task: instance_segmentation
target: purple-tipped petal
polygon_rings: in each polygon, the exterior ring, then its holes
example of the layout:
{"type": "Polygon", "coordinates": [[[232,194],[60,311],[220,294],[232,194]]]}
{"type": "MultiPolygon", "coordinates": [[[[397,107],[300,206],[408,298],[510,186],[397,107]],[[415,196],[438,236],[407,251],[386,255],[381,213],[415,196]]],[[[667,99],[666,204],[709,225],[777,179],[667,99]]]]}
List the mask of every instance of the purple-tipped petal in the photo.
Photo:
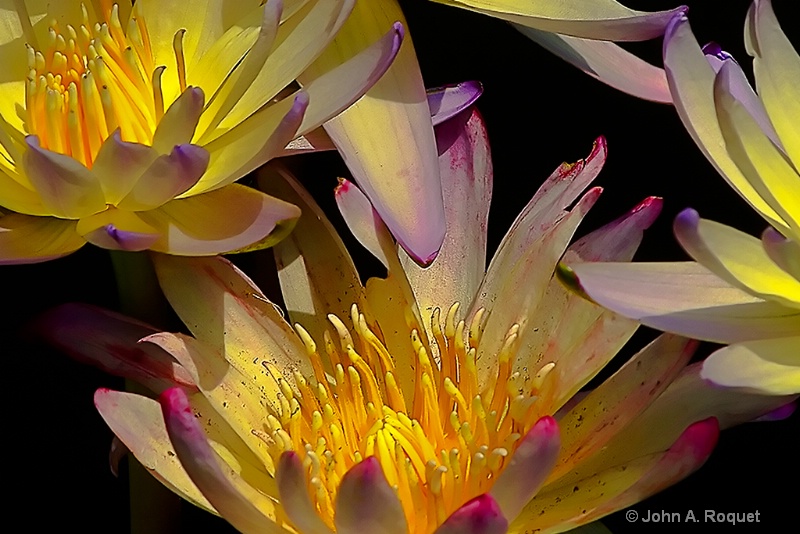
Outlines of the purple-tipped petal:
{"type": "Polygon", "coordinates": [[[287,451],[282,454],[276,469],[276,478],[281,505],[289,518],[297,529],[304,534],[333,534],[318,514],[308,494],[308,486],[302,462],[294,451],[287,451]]]}
{"type": "Polygon", "coordinates": [[[208,167],[209,161],[209,153],[201,147],[190,144],[174,145],[169,154],[160,155],[141,175],[131,189],[117,205],[121,209],[133,211],[139,211],[157,208],[185,192],[197,183],[208,167]]]}
{"type": "Polygon", "coordinates": [[[427,99],[430,110],[432,123],[435,127],[453,117],[473,104],[483,94],[483,87],[481,83],[477,81],[468,81],[457,84],[427,90],[427,99]]]}
{"type": "Polygon", "coordinates": [[[33,323],[33,331],[47,343],[56,347],[78,361],[95,366],[111,374],[131,379],[158,393],[170,387],[179,386],[192,390],[197,388],[190,376],[182,366],[175,362],[174,358],[160,348],[148,343],[139,343],[140,339],[158,331],[153,327],[122,315],[89,305],[71,303],[62,305],[46,312],[33,323]]]}
{"type": "Polygon", "coordinates": [[[202,89],[198,87],[188,87],[172,104],[159,122],[153,137],[152,147],[161,154],[169,154],[176,145],[191,143],[197,125],[204,108],[205,96],[202,89]]]}
{"type": "Polygon", "coordinates": [[[106,204],[104,195],[98,179],[92,172],[79,162],[71,157],[42,148],[38,138],[32,134],[25,138],[27,147],[22,158],[22,170],[38,193],[44,206],[51,214],[61,218],[74,219],[92,214],[104,209],[106,204]]]}
{"type": "Polygon", "coordinates": [[[336,500],[334,521],[337,534],[408,534],[408,525],[401,504],[394,490],[389,486],[378,461],[375,457],[369,457],[353,467],[345,474],[340,483],[336,500]]]}
{"type": "Polygon", "coordinates": [[[505,534],[508,528],[508,521],[504,516],[498,503],[488,494],[483,494],[467,502],[449,516],[442,525],[437,528],[434,534],[505,534]]]}
{"type": "Polygon", "coordinates": [[[787,419],[793,415],[797,408],[797,401],[792,401],[763,415],[754,420],[754,422],[770,422],[779,421],[787,419]]]}
{"type": "Polygon", "coordinates": [[[800,280],[800,244],[796,241],[786,238],[773,228],[769,227],[763,232],[761,241],[768,256],[782,269],[796,278],[800,280]]]}
{"type": "Polygon", "coordinates": [[[558,424],[554,418],[547,416],[538,420],[519,444],[510,460],[494,484],[490,493],[497,503],[506,519],[513,521],[525,506],[536,494],[554,466],[560,450],[560,433],[558,424]]]}

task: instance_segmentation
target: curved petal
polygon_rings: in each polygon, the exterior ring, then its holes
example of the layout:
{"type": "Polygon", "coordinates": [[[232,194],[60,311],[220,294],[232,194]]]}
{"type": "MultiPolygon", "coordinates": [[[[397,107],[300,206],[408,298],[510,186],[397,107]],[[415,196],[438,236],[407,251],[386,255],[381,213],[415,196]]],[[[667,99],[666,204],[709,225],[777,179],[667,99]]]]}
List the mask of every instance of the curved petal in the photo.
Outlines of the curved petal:
{"type": "MultiPolygon", "coordinates": [[[[425,89],[411,39],[406,35],[395,60],[384,76],[355,104],[324,125],[341,153],[356,182],[365,193],[397,240],[416,261],[426,265],[433,260],[444,239],[445,226],[438,165],[436,160],[435,141],[425,89]],[[388,127],[392,132],[391,136],[384,135],[388,127]]],[[[345,59],[352,57],[393,24],[405,20],[396,0],[385,0],[381,2],[357,2],[351,15],[331,45],[299,80],[304,84],[331,70],[345,59]]]]}
{"type": "Polygon", "coordinates": [[[781,269],[790,274],[796,279],[800,280],[800,241],[787,239],[778,232],[769,226],[762,234],[761,242],[767,254],[781,269]]]}
{"type": "Polygon", "coordinates": [[[217,187],[222,183],[241,178],[240,172],[248,172],[266,162],[266,158],[278,156],[293,136],[302,135],[312,131],[359,99],[389,67],[399,48],[403,32],[399,25],[388,32],[382,39],[338,67],[311,82],[295,95],[294,99],[286,98],[274,105],[263,108],[224,134],[204,146],[212,156],[209,168],[199,183],[183,196],[188,196],[217,187]],[[281,142],[277,142],[297,121],[298,114],[302,123],[281,142]],[[269,135],[265,144],[265,132],[276,132],[269,135]],[[274,138],[274,146],[269,141],[274,138]]]}
{"type": "Polygon", "coordinates": [[[770,0],[757,0],[748,14],[748,24],[750,40],[748,50],[754,57],[753,68],[758,92],[773,124],[795,168],[800,167],[800,129],[795,118],[800,116],[800,100],[797,96],[798,92],[797,81],[800,77],[800,57],[779,25],[770,0]]]}
{"type": "Polygon", "coordinates": [[[170,442],[158,402],[143,396],[125,392],[119,392],[106,389],[98,389],[94,396],[95,406],[106,424],[134,455],[144,468],[171,490],[187,500],[211,512],[216,513],[212,505],[195,486],[176,457],[170,442]]]}
{"type": "Polygon", "coordinates": [[[313,371],[305,356],[305,350],[300,340],[284,319],[280,310],[268,300],[248,278],[224,258],[186,258],[164,255],[154,255],[154,263],[160,285],[172,307],[197,339],[225,356],[229,363],[238,369],[242,375],[272,381],[282,377],[290,384],[294,383],[294,372],[298,371],[305,376],[313,376],[313,371]],[[253,354],[253,347],[258,348],[258,354],[253,354]]]}
{"type": "Polygon", "coordinates": [[[725,347],[715,352],[704,361],[701,376],[720,386],[742,388],[769,395],[791,395],[800,393],[800,336],[743,342],[725,347]]]}
{"type": "Polygon", "coordinates": [[[138,342],[141,338],[158,332],[155,328],[125,316],[90,305],[71,303],[50,310],[36,320],[34,328],[38,335],[48,343],[60,349],[76,360],[93,365],[110,374],[132,379],[158,394],[167,388],[179,385],[190,390],[195,389],[195,382],[184,367],[177,363],[171,355],[151,344],[138,342]]]}
{"type": "Polygon", "coordinates": [[[204,108],[205,96],[203,90],[198,87],[189,87],[170,105],[159,122],[153,135],[152,147],[160,154],[169,154],[177,146],[187,144],[192,141],[201,114],[204,108]]]}
{"type": "Polygon", "coordinates": [[[305,470],[297,454],[293,451],[288,451],[281,454],[276,473],[277,483],[280,494],[280,502],[290,520],[299,531],[304,534],[334,534],[329,527],[323,522],[311,501],[308,491],[305,470]]]}
{"type": "Polygon", "coordinates": [[[505,518],[513,521],[545,482],[558,457],[561,444],[559,425],[552,417],[547,416],[538,420],[519,443],[509,461],[493,485],[490,493],[500,507],[505,518]]]}
{"type": "Polygon", "coordinates": [[[147,223],[135,213],[110,207],[106,210],[91,216],[82,218],[77,225],[76,230],[83,238],[94,245],[112,250],[139,251],[148,249],[161,238],[158,229],[147,223]]]}
{"type": "Polygon", "coordinates": [[[259,173],[259,188],[297,205],[303,213],[293,231],[273,248],[283,299],[291,321],[302,325],[314,340],[320,341],[324,339],[324,333],[331,328],[326,315],[333,314],[340,318],[349,317],[351,306],[355,303],[363,314],[367,309],[366,297],[356,268],[340,237],[321,209],[302,186],[283,169],[267,167],[259,173]]]}
{"type": "Polygon", "coordinates": [[[408,534],[408,524],[401,503],[394,490],[389,485],[376,458],[369,457],[354,466],[342,477],[336,498],[334,522],[337,534],[363,534],[367,532],[371,534],[408,534]],[[368,507],[363,505],[369,503],[368,507]]]}
{"type": "Polygon", "coordinates": [[[662,35],[667,24],[674,15],[685,12],[687,8],[679,7],[669,11],[648,13],[630,9],[613,0],[595,0],[588,2],[581,0],[537,0],[532,2],[527,0],[433,0],[437,2],[459,7],[541,30],[592,39],[623,41],[637,41],[650,39],[662,35]]]}
{"type": "Polygon", "coordinates": [[[172,200],[196,184],[208,167],[209,161],[209,155],[206,150],[198,146],[190,144],[182,144],[174,146],[168,154],[164,154],[156,158],[139,177],[131,189],[117,204],[119,208],[132,211],[142,211],[154,209],[172,200]]]}
{"type": "Polygon", "coordinates": [[[519,25],[514,25],[519,31],[549,51],[598,80],[614,88],[643,99],[663,103],[671,103],[672,99],[663,68],[653,66],[615,44],[611,42],[584,39],[562,35],[519,25]]]}
{"type": "Polygon", "coordinates": [[[245,534],[265,533],[272,534],[282,534],[288,532],[275,523],[274,503],[266,496],[258,492],[235,474],[224,470],[222,460],[210,445],[184,392],[177,387],[164,391],[160,397],[160,402],[167,432],[180,462],[193,482],[219,513],[223,517],[241,532],[245,534]]]}
{"type": "Polygon", "coordinates": [[[353,7],[354,0],[318,0],[306,4],[279,27],[273,46],[258,72],[251,79],[244,93],[233,104],[220,123],[219,130],[223,131],[234,127],[270,101],[282,90],[302,74],[331,42],[344,23],[353,7]]]}
{"type": "Polygon", "coordinates": [[[483,92],[483,87],[481,83],[476,81],[469,81],[427,90],[427,100],[431,115],[432,125],[437,126],[452,118],[474,104],[483,92]]]}
{"type": "Polygon", "coordinates": [[[76,221],[63,220],[52,217],[39,217],[12,213],[0,217],[0,264],[18,264],[43,262],[70,254],[83,246],[86,242],[76,231],[76,221]]]}
{"type": "Polygon", "coordinates": [[[456,301],[466,308],[472,301],[485,274],[487,228],[493,177],[488,138],[483,119],[475,108],[437,127],[437,140],[440,152],[439,161],[445,212],[446,230],[445,240],[436,259],[430,266],[423,268],[405,254],[400,252],[401,263],[413,290],[423,318],[423,323],[428,327],[435,307],[445,311],[456,301]]]}
{"type": "Polygon", "coordinates": [[[775,227],[785,229],[786,225],[779,215],[766,203],[742,174],[727,152],[716,114],[713,86],[716,74],[700,48],[692,32],[686,17],[676,17],[669,26],[664,38],[664,64],[675,107],[682,121],[700,149],[734,189],[766,219],[775,227]]]}
{"type": "Polygon", "coordinates": [[[800,330],[800,313],[795,309],[759,299],[727,283],[701,265],[691,262],[672,263],[595,263],[575,264],[566,274],[563,266],[558,272],[570,287],[586,295],[599,304],[651,327],[696,338],[723,343],[791,335],[800,330]]]}
{"type": "Polygon", "coordinates": [[[106,204],[104,195],[97,177],[88,169],[73,158],[42,148],[36,136],[26,136],[27,148],[23,156],[21,168],[38,193],[44,206],[55,216],[74,219],[102,211],[106,204]]]}
{"type": "Polygon", "coordinates": [[[800,240],[800,176],[797,169],[787,160],[784,152],[773,143],[744,106],[736,100],[730,91],[732,69],[728,66],[724,66],[717,75],[714,87],[714,93],[720,127],[729,155],[753,188],[758,192],[761,197],[790,227],[793,237],[800,240]]]}
{"type": "Polygon", "coordinates": [[[0,169],[0,206],[16,212],[29,215],[44,216],[50,215],[50,211],[42,204],[41,197],[34,191],[18,182],[13,175],[9,175],[2,169],[0,169]]]}
{"type": "Polygon", "coordinates": [[[123,141],[118,128],[102,144],[92,167],[92,171],[98,179],[102,188],[106,201],[110,204],[115,205],[130,192],[136,184],[139,178],[159,156],[158,152],[148,145],[123,141]]]}
{"type": "MultiPolygon", "coordinates": [[[[537,326],[524,332],[519,341],[522,353],[532,356],[520,358],[515,368],[529,366],[535,357],[539,362],[551,362],[555,364],[554,374],[557,378],[556,387],[549,391],[554,408],[573,396],[615,356],[638,327],[636,323],[593,304],[567,290],[557,277],[552,277],[539,305],[529,315],[528,322],[537,326]]],[[[622,217],[588,234],[571,245],[564,254],[563,261],[569,263],[630,260],[641,242],[644,230],[650,226],[661,211],[661,201],[652,197],[646,199],[622,217]]]]}
{"type": "Polygon", "coordinates": [[[700,219],[696,211],[687,208],[675,218],[674,229],[676,237],[690,256],[729,283],[765,300],[777,302],[789,307],[800,308],[800,281],[778,267],[767,255],[758,239],[728,226],[708,220],[700,219]]]}
{"type": "Polygon", "coordinates": [[[556,465],[548,477],[548,483],[555,481],[581,462],[603,448],[619,429],[623,428],[662,393],[688,362],[698,343],[670,335],[662,335],[632,358],[611,377],[605,381],[559,419],[559,425],[562,430],[562,446],[556,465]]]}
{"type": "Polygon", "coordinates": [[[155,210],[138,213],[142,220],[159,231],[160,237],[150,248],[156,251],[179,255],[213,255],[248,247],[258,242],[260,246],[269,246],[284,236],[300,213],[295,206],[252,189],[236,184],[231,184],[221,189],[186,198],[171,201],[155,210]]]}
{"type": "Polygon", "coordinates": [[[467,502],[454,512],[435,530],[434,534],[506,534],[508,526],[508,521],[504,516],[499,506],[490,494],[483,494],[467,502]]]}

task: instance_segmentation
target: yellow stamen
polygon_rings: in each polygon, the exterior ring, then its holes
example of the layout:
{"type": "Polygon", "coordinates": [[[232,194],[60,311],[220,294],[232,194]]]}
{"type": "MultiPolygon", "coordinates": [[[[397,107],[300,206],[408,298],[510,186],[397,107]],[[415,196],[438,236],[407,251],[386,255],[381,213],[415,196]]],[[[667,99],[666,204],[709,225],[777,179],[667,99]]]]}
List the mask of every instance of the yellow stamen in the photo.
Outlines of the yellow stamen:
{"type": "Polygon", "coordinates": [[[497,360],[496,381],[479,390],[475,362],[480,333],[483,311],[478,311],[469,323],[457,319],[458,305],[452,306],[443,320],[439,309],[432,312],[432,341],[428,342],[413,327],[408,330],[409,349],[416,355],[414,397],[409,406],[403,397],[392,358],[380,334],[368,327],[364,316],[353,306],[350,314],[351,328],[335,315],[328,316],[334,334],[323,333],[328,361],[324,362],[313,339],[300,325],[295,326],[312,364],[313,376],[295,376],[296,388],[281,380],[280,409],[267,415],[266,440],[275,460],[288,447],[298,453],[307,467],[309,495],[322,519],[333,528],[333,508],[340,479],[354,464],[369,456],[376,456],[390,485],[395,488],[414,534],[429,533],[453,511],[473,497],[489,490],[531,423],[537,391],[546,383],[553,364],[544,365],[533,381],[534,389],[528,388],[514,369],[519,325],[511,325],[497,360]]]}

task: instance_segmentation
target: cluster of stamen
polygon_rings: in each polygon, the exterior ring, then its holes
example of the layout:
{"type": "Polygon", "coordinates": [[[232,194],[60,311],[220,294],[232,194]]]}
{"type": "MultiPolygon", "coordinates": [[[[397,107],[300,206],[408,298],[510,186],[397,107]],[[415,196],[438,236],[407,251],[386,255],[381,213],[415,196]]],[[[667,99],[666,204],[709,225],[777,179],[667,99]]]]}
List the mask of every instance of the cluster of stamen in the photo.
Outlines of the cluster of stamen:
{"type": "Polygon", "coordinates": [[[304,342],[314,370],[314,378],[295,374],[296,389],[282,381],[281,409],[267,416],[266,432],[257,432],[269,445],[275,463],[284,451],[296,451],[304,461],[310,494],[320,516],[332,527],[336,490],[346,471],[366,457],[376,456],[389,483],[396,490],[413,533],[429,533],[449,515],[468,500],[488,491],[515,449],[516,445],[542,414],[534,401],[554,364],[546,364],[528,381],[513,371],[520,327],[515,324],[509,330],[497,359],[496,378],[480,388],[475,360],[483,328],[484,310],[479,310],[468,324],[455,320],[459,304],[454,304],[443,321],[437,308],[431,320],[432,341],[425,340],[426,334],[410,325],[410,348],[415,356],[407,363],[414,366],[413,398],[407,398],[397,380],[395,361],[376,330],[370,327],[355,305],[350,310],[355,337],[335,314],[328,317],[339,341],[325,331],[323,359],[310,335],[299,325],[295,327],[304,342]]]}
{"type": "MultiPolygon", "coordinates": [[[[28,72],[25,97],[27,133],[38,136],[40,144],[43,148],[71,156],[90,168],[103,142],[118,128],[124,141],[151,144],[156,126],[165,112],[160,78],[165,67],[156,67],[146,27],[137,2],[133,4],[133,13],[125,29],[120,21],[118,6],[107,0],[100,1],[105,21],[92,21],[86,8],[82,3],[83,21],[78,28],[68,24],[64,30],[53,20],[44,43],[37,43],[31,29],[28,36],[28,72]]],[[[182,32],[178,33],[174,44],[182,90],[186,88],[183,68],[182,32]]]]}

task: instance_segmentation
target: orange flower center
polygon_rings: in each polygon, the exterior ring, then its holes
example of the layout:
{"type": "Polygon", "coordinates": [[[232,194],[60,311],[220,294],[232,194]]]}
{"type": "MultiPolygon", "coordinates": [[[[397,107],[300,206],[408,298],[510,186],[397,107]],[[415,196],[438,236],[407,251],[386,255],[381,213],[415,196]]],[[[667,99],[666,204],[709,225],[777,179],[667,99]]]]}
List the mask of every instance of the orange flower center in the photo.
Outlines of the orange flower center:
{"type": "Polygon", "coordinates": [[[395,488],[413,533],[430,533],[465,502],[489,490],[519,441],[542,415],[541,403],[534,402],[554,363],[544,365],[530,381],[513,372],[519,326],[511,326],[497,360],[495,379],[480,389],[474,361],[482,332],[483,309],[474,316],[469,326],[455,319],[459,304],[454,304],[442,322],[438,308],[432,317],[433,342],[424,340],[417,329],[409,326],[410,344],[414,354],[414,384],[398,384],[394,359],[377,333],[367,325],[364,315],[353,305],[351,315],[355,337],[335,315],[328,316],[338,335],[338,344],[326,331],[324,341],[333,376],[326,372],[314,341],[300,325],[296,327],[304,342],[314,369],[314,377],[295,376],[299,393],[282,381],[281,411],[268,415],[267,432],[258,434],[270,445],[270,453],[276,463],[283,451],[296,451],[306,467],[309,492],[320,516],[333,529],[334,504],[340,480],[349,469],[364,458],[376,456],[390,485],[395,488]],[[430,356],[438,353],[438,363],[430,356]]]}
{"type": "MultiPolygon", "coordinates": [[[[165,67],[155,67],[147,30],[137,2],[133,7],[133,13],[125,29],[120,21],[118,5],[112,5],[109,0],[100,0],[104,20],[92,21],[85,5],[82,5],[83,21],[78,27],[70,25],[60,29],[54,20],[44,41],[38,48],[28,43],[28,70],[25,100],[27,133],[37,136],[43,148],[71,156],[90,168],[103,142],[118,128],[123,141],[151,144],[156,126],[165,112],[160,78],[165,67]]],[[[177,33],[174,42],[182,91],[186,88],[182,47],[183,31],[177,33]]]]}

